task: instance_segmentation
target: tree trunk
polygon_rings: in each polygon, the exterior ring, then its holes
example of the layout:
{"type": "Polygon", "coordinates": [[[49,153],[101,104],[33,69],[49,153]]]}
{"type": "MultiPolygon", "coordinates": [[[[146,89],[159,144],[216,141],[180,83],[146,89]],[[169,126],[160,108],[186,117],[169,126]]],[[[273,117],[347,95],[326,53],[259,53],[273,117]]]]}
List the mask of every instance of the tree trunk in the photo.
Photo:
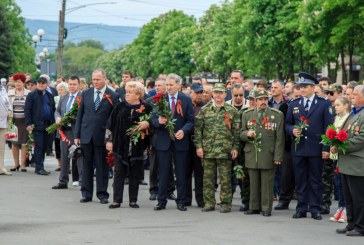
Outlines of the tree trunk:
{"type": "Polygon", "coordinates": [[[341,64],[342,74],[342,78],[343,84],[347,84],[347,77],[345,65],[345,58],[344,47],[342,47],[341,52],[341,64]]]}

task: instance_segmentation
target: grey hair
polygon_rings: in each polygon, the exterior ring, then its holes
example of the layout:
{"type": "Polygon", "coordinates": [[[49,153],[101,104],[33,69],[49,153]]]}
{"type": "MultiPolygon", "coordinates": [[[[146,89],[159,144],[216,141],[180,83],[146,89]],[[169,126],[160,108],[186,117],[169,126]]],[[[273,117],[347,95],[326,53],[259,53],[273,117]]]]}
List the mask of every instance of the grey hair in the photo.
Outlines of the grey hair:
{"type": "Polygon", "coordinates": [[[248,83],[250,85],[254,86],[254,81],[250,79],[246,79],[244,82],[244,83],[248,83]]]}
{"type": "Polygon", "coordinates": [[[284,82],[278,79],[275,80],[271,83],[279,83],[282,88],[284,88],[284,82]]]}
{"type": "Polygon", "coordinates": [[[182,78],[178,75],[174,73],[171,73],[167,75],[166,80],[174,80],[177,84],[181,84],[182,82],[182,78]]]}
{"type": "Polygon", "coordinates": [[[164,85],[166,83],[166,79],[162,78],[158,78],[154,81],[156,82],[160,81],[163,82],[164,85]]]}
{"type": "Polygon", "coordinates": [[[93,74],[98,72],[102,72],[101,73],[104,78],[106,78],[106,71],[103,69],[97,69],[93,71],[93,74]]]}
{"type": "Polygon", "coordinates": [[[361,95],[364,96],[364,85],[359,85],[355,87],[355,89],[359,89],[361,95]]]}
{"type": "Polygon", "coordinates": [[[56,88],[58,91],[60,88],[64,88],[67,92],[68,90],[69,92],[68,85],[66,82],[62,82],[58,84],[56,88]]]}
{"type": "Polygon", "coordinates": [[[238,89],[243,88],[244,91],[244,87],[243,84],[237,83],[236,82],[233,86],[232,84],[231,91],[234,89],[238,89]]]}
{"type": "Polygon", "coordinates": [[[358,87],[358,83],[355,81],[351,81],[347,84],[347,88],[352,88],[352,89],[356,87],[357,85],[358,87]]]}

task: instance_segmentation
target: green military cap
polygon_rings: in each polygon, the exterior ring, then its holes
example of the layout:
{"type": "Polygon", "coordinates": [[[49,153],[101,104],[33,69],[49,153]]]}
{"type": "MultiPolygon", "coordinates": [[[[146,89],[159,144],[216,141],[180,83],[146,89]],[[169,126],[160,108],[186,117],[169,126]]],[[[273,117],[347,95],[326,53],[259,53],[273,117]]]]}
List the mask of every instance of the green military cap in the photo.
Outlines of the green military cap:
{"type": "Polygon", "coordinates": [[[253,95],[255,95],[255,99],[264,98],[268,98],[269,96],[267,91],[265,90],[255,90],[255,94],[253,95]]]}
{"type": "Polygon", "coordinates": [[[223,83],[216,83],[213,88],[212,91],[213,92],[226,92],[226,88],[223,83]]]}
{"type": "Polygon", "coordinates": [[[255,89],[252,89],[249,93],[247,100],[248,99],[254,99],[255,97],[255,89]]]}

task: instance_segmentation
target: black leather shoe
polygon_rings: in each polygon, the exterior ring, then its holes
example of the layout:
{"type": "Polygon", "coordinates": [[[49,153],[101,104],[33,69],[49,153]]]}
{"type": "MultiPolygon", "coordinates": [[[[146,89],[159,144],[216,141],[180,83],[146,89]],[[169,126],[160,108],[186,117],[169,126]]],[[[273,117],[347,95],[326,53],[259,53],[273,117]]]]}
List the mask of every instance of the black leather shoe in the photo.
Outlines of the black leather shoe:
{"type": "Polygon", "coordinates": [[[211,206],[213,207],[205,207],[200,210],[203,212],[208,212],[216,210],[215,209],[215,207],[211,206]]]}
{"type": "Polygon", "coordinates": [[[68,186],[67,185],[58,183],[58,184],[52,187],[52,189],[68,189],[68,186]]]}
{"type": "Polygon", "coordinates": [[[157,198],[157,194],[153,193],[150,195],[149,201],[150,200],[156,200],[157,198]]]}
{"type": "Polygon", "coordinates": [[[341,229],[336,229],[336,233],[341,234],[347,234],[345,233],[349,231],[346,227],[341,229]]]}
{"type": "Polygon", "coordinates": [[[108,203],[108,199],[104,198],[101,198],[100,201],[101,204],[107,204],[108,203]]]}
{"type": "Polygon", "coordinates": [[[81,200],[80,198],[80,203],[85,203],[90,202],[93,200],[89,198],[82,198],[81,200]]]}
{"type": "Polygon", "coordinates": [[[198,205],[199,208],[204,208],[205,204],[204,206],[204,203],[201,203],[199,204],[198,205]]]}
{"type": "Polygon", "coordinates": [[[322,217],[320,213],[312,213],[311,216],[313,219],[318,220],[322,220],[322,217]]]}
{"type": "Polygon", "coordinates": [[[173,194],[175,193],[170,193],[168,194],[167,195],[167,199],[172,200],[176,200],[177,199],[175,195],[173,194]]]}
{"type": "Polygon", "coordinates": [[[306,218],[307,216],[307,214],[306,213],[296,212],[292,217],[292,218],[297,219],[302,218],[306,218]]]}
{"type": "Polygon", "coordinates": [[[139,205],[136,203],[129,203],[129,206],[132,208],[139,208],[139,205]]]}
{"type": "Polygon", "coordinates": [[[139,183],[139,185],[148,185],[148,183],[143,180],[140,180],[139,183]]]}
{"type": "Polygon", "coordinates": [[[166,206],[159,203],[156,205],[155,205],[154,209],[155,211],[159,211],[165,209],[166,207],[166,206]]]}
{"type": "Polygon", "coordinates": [[[324,215],[329,214],[330,214],[330,209],[322,208],[320,213],[324,215]]]}
{"type": "Polygon", "coordinates": [[[48,175],[51,173],[44,170],[41,170],[39,171],[34,172],[39,175],[48,175]]]}
{"type": "Polygon", "coordinates": [[[109,209],[121,208],[119,207],[121,206],[120,203],[113,202],[113,203],[109,205],[109,209]]]}
{"type": "Polygon", "coordinates": [[[364,234],[363,234],[358,231],[354,229],[350,231],[348,231],[346,232],[346,236],[364,236],[364,234]]]}
{"type": "Polygon", "coordinates": [[[274,210],[284,210],[289,209],[289,205],[287,204],[282,203],[278,203],[274,208],[274,210]]]}
{"type": "Polygon", "coordinates": [[[177,207],[178,210],[183,211],[187,211],[187,209],[185,205],[183,204],[178,204],[177,207]]]}
{"type": "Polygon", "coordinates": [[[249,205],[245,203],[241,203],[243,204],[241,205],[239,211],[244,212],[249,210],[249,205]]]}
{"type": "Polygon", "coordinates": [[[192,206],[192,203],[190,202],[185,202],[185,206],[192,206]]]}
{"type": "Polygon", "coordinates": [[[260,214],[260,211],[258,210],[254,210],[250,209],[246,211],[243,213],[247,215],[260,214]]]}
{"type": "Polygon", "coordinates": [[[271,211],[262,211],[262,216],[269,217],[271,216],[271,211]]]}

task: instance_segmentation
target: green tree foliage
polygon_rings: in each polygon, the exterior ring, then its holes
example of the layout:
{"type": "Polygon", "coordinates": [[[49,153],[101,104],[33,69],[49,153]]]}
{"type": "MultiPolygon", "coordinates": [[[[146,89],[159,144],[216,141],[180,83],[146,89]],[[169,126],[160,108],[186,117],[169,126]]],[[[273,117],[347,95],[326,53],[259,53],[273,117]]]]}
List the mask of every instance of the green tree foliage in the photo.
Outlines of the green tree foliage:
{"type": "Polygon", "coordinates": [[[124,61],[123,57],[125,50],[117,50],[111,52],[105,53],[97,59],[95,69],[97,68],[101,68],[105,70],[107,75],[109,78],[114,80],[118,83],[122,82],[121,81],[121,74],[123,70],[124,65],[124,61]]]}
{"type": "Polygon", "coordinates": [[[24,19],[19,16],[21,12],[20,8],[17,5],[14,0],[4,0],[0,2],[0,60],[0,72],[9,75],[16,72],[33,72],[35,69],[34,56],[35,58],[35,51],[32,45],[30,34],[24,25],[24,19]]]}
{"type": "Polygon", "coordinates": [[[90,80],[93,71],[95,67],[95,64],[98,58],[103,55],[105,51],[103,49],[102,45],[99,45],[99,42],[89,40],[82,42],[77,45],[66,43],[63,56],[63,76],[68,76],[77,75],[81,77],[84,77],[90,80]],[[86,46],[85,43],[91,44],[90,46],[86,46]]]}

